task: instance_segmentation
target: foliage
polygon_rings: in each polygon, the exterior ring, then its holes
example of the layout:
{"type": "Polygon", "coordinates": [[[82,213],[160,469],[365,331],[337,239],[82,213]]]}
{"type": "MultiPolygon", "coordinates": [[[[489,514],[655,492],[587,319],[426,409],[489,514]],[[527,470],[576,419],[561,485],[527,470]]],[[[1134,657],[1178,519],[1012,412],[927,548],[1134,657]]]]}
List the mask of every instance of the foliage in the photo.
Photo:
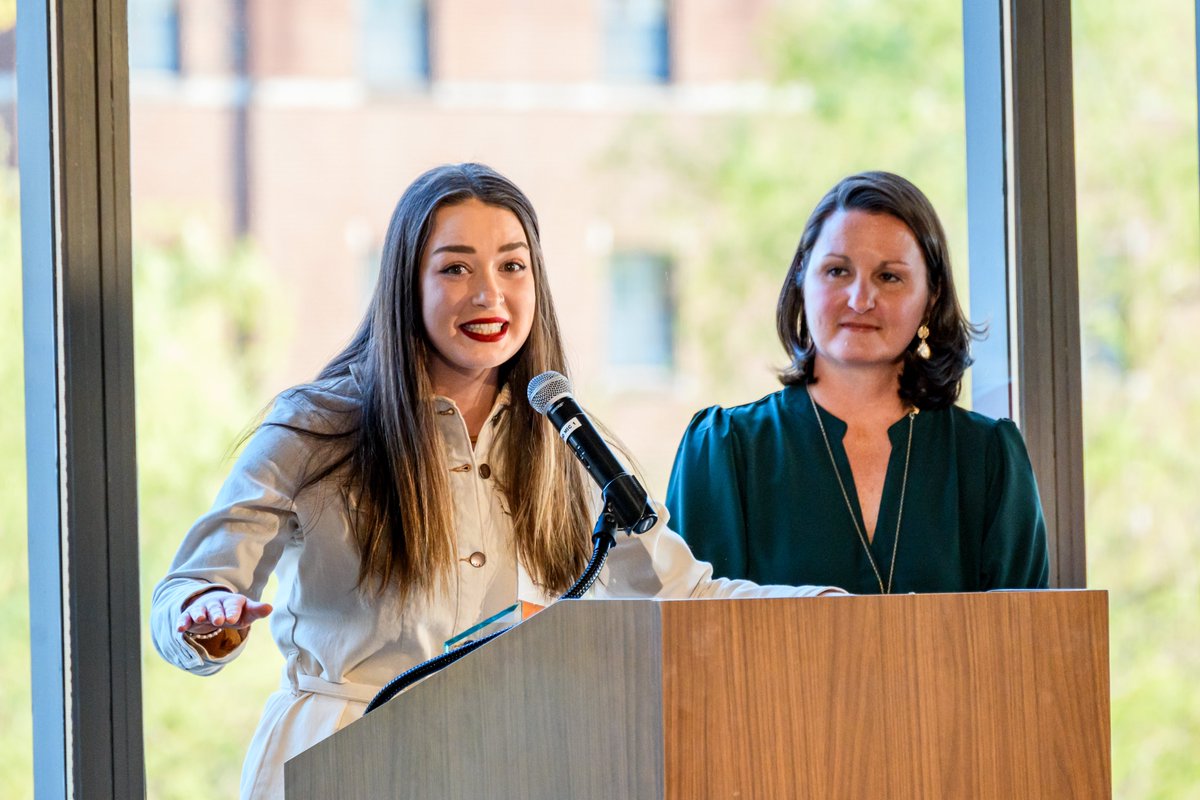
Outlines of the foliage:
{"type": "MultiPolygon", "coordinates": [[[[7,797],[32,796],[32,733],[30,680],[24,417],[21,272],[18,191],[15,171],[0,168],[0,343],[0,392],[0,453],[0,510],[0,619],[0,676],[5,676],[0,688],[0,795],[7,797]]],[[[0,154],[8,150],[0,129],[0,154]]]]}
{"type": "Polygon", "coordinates": [[[1194,534],[1200,506],[1195,486],[1200,467],[1200,374],[1192,367],[1200,361],[1200,280],[1196,94],[1192,5],[1178,0],[1158,0],[1132,5],[1109,0],[1073,3],[1080,283],[1085,367],[1085,457],[1090,585],[1110,590],[1114,784],[1114,796],[1133,798],[1194,798],[1200,785],[1200,693],[1200,539],[1194,534]]]}
{"type": "MultiPolygon", "coordinates": [[[[278,327],[279,290],[264,283],[262,266],[248,246],[218,246],[210,233],[194,225],[183,225],[180,233],[136,253],[134,266],[141,566],[144,616],[148,614],[152,586],[164,574],[185,530],[210,502],[231,463],[232,449],[268,398],[263,387],[263,366],[282,332],[278,327]]],[[[143,646],[144,719],[149,796],[162,799],[194,797],[199,785],[220,797],[236,797],[241,762],[267,695],[278,686],[281,662],[266,625],[260,624],[240,659],[213,677],[201,678],[184,673],[160,660],[146,635],[143,646]]]]}
{"type": "Polygon", "coordinates": [[[665,125],[638,120],[610,157],[665,174],[678,201],[669,213],[672,244],[687,272],[683,284],[706,289],[681,291],[678,326],[690,334],[682,345],[693,348],[685,371],[699,377],[705,402],[744,402],[754,398],[747,385],[772,390],[771,369],[785,361],[774,331],[774,305],[805,220],[821,196],[839,179],[858,170],[881,169],[904,174],[924,189],[941,213],[965,286],[965,142],[960,4],[944,0],[858,0],[840,5],[835,15],[825,3],[783,3],[764,27],[760,49],[773,71],[772,101],[766,109],[711,123],[698,142],[665,125]]]}
{"type": "MultiPolygon", "coordinates": [[[[266,401],[261,369],[276,337],[287,332],[267,327],[281,316],[268,313],[268,288],[262,280],[262,268],[249,247],[218,247],[206,230],[183,224],[181,232],[136,252],[134,270],[140,531],[143,617],[148,614],[150,593],[191,521],[206,508],[230,463],[232,447],[266,401]]],[[[143,642],[143,703],[149,797],[191,799],[200,785],[215,796],[236,797],[241,761],[267,695],[277,686],[281,662],[265,626],[252,638],[244,657],[215,677],[198,679],[165,664],[154,651],[147,633],[143,642]]],[[[7,623],[0,627],[0,674],[6,676],[0,698],[0,796],[32,797],[32,745],[30,712],[22,378],[19,231],[15,173],[0,171],[0,262],[7,266],[0,275],[0,340],[11,344],[0,349],[0,403],[9,411],[0,417],[0,472],[10,478],[0,483],[0,547],[6,566],[0,573],[0,611],[7,623]]]]}

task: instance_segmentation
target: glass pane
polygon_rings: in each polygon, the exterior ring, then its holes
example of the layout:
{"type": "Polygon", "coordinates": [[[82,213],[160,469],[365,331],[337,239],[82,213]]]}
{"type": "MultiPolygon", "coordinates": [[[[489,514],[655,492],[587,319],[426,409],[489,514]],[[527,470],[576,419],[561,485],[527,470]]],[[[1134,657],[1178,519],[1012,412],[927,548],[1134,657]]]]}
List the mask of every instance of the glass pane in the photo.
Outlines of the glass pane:
{"type": "Polygon", "coordinates": [[[359,21],[362,43],[359,53],[363,80],[375,87],[402,87],[423,82],[429,78],[428,35],[428,5],[420,0],[360,0],[361,16],[359,21]]]}
{"type": "MultiPolygon", "coordinates": [[[[291,315],[266,312],[272,298],[260,248],[246,235],[249,125],[244,98],[242,34],[246,29],[245,4],[193,4],[178,28],[183,59],[175,76],[131,66],[131,133],[134,248],[133,262],[142,608],[149,615],[151,593],[192,522],[207,508],[230,467],[237,443],[273,394],[269,367],[291,315]]],[[[266,698],[278,685],[282,660],[265,626],[259,627],[236,664],[214,676],[200,679],[167,665],[155,652],[147,631],[143,641],[143,704],[148,796],[156,798],[193,798],[200,785],[215,797],[237,797],[241,763],[266,698]]],[[[143,44],[138,37],[162,32],[131,22],[131,59],[143,44]]]]}
{"type": "Polygon", "coordinates": [[[0,743],[0,794],[6,797],[33,797],[32,730],[30,683],[30,646],[26,506],[26,484],[20,211],[16,142],[15,2],[0,2],[0,407],[5,410],[0,416],[0,497],[0,617],[6,621],[0,627],[0,743]]]}
{"type": "Polygon", "coordinates": [[[1108,0],[1072,3],[1077,163],[1079,268],[1083,349],[1085,464],[1088,584],[1109,591],[1114,787],[1115,797],[1191,798],[1200,795],[1200,690],[1194,677],[1200,674],[1200,538],[1195,534],[1200,507],[1196,486],[1200,471],[1200,384],[1195,377],[1200,341],[1195,334],[1200,318],[1200,185],[1197,158],[1196,32],[1193,0],[1157,0],[1135,5],[1108,0]]]}
{"type": "MultiPolygon", "coordinates": [[[[929,194],[949,230],[963,302],[967,300],[965,156],[960,3],[956,0],[869,0],[797,4],[758,0],[736,3],[549,0],[509,5],[479,0],[428,4],[426,78],[397,91],[372,79],[369,63],[397,76],[422,58],[412,18],[379,36],[371,10],[414,6],[343,0],[333,3],[189,4],[178,22],[180,65],[176,76],[135,72],[131,83],[142,567],[147,594],[231,465],[225,455],[277,391],[312,378],[349,338],[364,308],[391,208],[411,179],[435,164],[478,159],[508,175],[530,195],[539,213],[548,270],[580,400],[630,446],[653,493],[662,498],[679,436],[698,407],[743,403],[775,390],[782,353],[774,332],[775,301],[805,219],[822,194],[842,176],[864,169],[887,169],[908,176],[929,194]],[[614,293],[653,301],[629,311],[655,332],[652,341],[631,341],[613,327],[628,321],[609,312],[614,293]],[[617,364],[670,361],[670,374],[634,381],[614,381],[617,364]],[[618,49],[649,80],[614,81],[609,55],[618,49]],[[627,253],[652,253],[658,270],[624,274],[627,253]],[[607,10],[620,7],[627,33],[614,36],[607,10]]],[[[266,696],[278,683],[281,660],[265,630],[250,641],[250,652],[213,678],[194,678],[167,666],[146,646],[146,757],[151,791],[156,797],[189,797],[197,784],[232,796],[242,756],[266,696]],[[222,697],[223,725],[212,726],[210,697],[222,697]]]]}
{"type": "Polygon", "coordinates": [[[670,264],[665,257],[647,253],[619,253],[614,255],[611,266],[610,314],[607,322],[610,333],[609,363],[619,369],[634,369],[624,379],[636,378],[639,374],[669,377],[674,365],[674,304],[671,297],[670,264]],[[643,374],[638,368],[646,370],[643,374]]]}
{"type": "Polygon", "coordinates": [[[645,82],[666,81],[669,76],[669,39],[666,0],[604,0],[605,71],[608,78],[616,81],[645,82]]]}
{"type": "Polygon", "coordinates": [[[177,0],[129,0],[127,7],[129,26],[129,56],[131,70],[147,71],[177,72],[179,68],[179,44],[178,33],[179,17],[177,0]]]}

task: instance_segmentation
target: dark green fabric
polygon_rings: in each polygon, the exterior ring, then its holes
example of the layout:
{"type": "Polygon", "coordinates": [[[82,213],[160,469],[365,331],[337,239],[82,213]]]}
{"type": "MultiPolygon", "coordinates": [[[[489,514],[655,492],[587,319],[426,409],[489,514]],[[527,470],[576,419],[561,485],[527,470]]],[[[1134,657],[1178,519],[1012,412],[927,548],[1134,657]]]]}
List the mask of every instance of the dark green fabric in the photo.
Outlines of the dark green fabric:
{"type": "MultiPolygon", "coordinates": [[[[680,443],[667,494],[672,528],[683,536],[698,557],[712,563],[716,575],[773,584],[829,584],[857,593],[879,593],[879,585],[852,522],[805,388],[788,387],[756,402],[728,409],[713,407],[696,414],[680,443]]],[[[1047,587],[1049,569],[1045,527],[1033,473],[1020,432],[1010,420],[994,420],[956,407],[945,410],[923,411],[913,421],[913,441],[892,592],[944,592],[1047,587]]],[[[907,417],[888,429],[892,447],[872,549],[885,586],[892,555],[909,423],[907,417]]],[[[860,525],[862,517],[843,441],[847,425],[822,409],[820,415],[860,525]]]]}

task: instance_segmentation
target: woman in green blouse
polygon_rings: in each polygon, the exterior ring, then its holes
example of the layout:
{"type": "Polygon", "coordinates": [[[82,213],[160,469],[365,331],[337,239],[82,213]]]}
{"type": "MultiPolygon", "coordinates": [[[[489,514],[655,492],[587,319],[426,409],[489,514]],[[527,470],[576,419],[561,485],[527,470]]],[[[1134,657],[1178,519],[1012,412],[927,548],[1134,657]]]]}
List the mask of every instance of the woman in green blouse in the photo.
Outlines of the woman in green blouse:
{"type": "Polygon", "coordinates": [[[940,592],[1046,587],[1048,579],[1046,533],[1034,476],[1020,433],[1011,420],[996,420],[955,407],[975,330],[962,313],[955,291],[944,230],[928,199],[911,182],[890,173],[870,172],[844,178],[820,201],[807,222],[780,294],[776,328],[792,363],[780,374],[784,389],[742,407],[705,409],[693,418],[680,445],[667,494],[672,525],[720,575],[766,583],[833,584],[857,593],[940,592]]]}

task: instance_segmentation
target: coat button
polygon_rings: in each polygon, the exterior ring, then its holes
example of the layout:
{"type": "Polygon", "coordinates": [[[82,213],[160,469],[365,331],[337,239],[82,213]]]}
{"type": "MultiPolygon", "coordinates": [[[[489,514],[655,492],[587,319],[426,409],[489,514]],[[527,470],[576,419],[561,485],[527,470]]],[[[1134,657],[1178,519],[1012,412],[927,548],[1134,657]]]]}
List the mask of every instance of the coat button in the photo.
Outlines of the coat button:
{"type": "Polygon", "coordinates": [[[477,551],[473,553],[469,556],[468,561],[472,567],[479,568],[483,567],[486,564],[487,558],[485,554],[477,551]]]}
{"type": "Polygon", "coordinates": [[[480,465],[478,469],[479,475],[484,479],[490,478],[491,472],[490,466],[486,463],[480,465]]]}

